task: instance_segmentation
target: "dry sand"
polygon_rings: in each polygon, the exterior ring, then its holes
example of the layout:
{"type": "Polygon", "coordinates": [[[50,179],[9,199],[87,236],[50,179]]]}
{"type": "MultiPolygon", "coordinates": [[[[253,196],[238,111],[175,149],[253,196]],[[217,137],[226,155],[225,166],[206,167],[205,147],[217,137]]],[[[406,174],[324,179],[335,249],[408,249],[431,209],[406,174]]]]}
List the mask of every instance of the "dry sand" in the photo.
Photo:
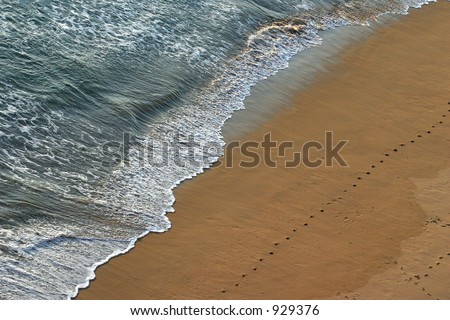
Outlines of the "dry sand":
{"type": "MultiPolygon", "coordinates": [[[[262,165],[253,169],[216,167],[176,189],[176,213],[168,215],[174,226],[169,233],[148,235],[128,254],[115,258],[97,270],[97,279],[78,296],[82,299],[340,299],[349,298],[372,299],[450,299],[450,165],[450,36],[450,3],[443,1],[427,6],[383,27],[366,40],[355,44],[341,56],[339,61],[311,87],[296,94],[291,106],[273,117],[258,130],[242,139],[260,141],[269,130],[275,140],[294,140],[297,146],[308,140],[324,141],[324,131],[333,131],[336,139],[350,140],[342,153],[350,167],[278,169],[271,169],[262,165]]],[[[281,165],[283,157],[276,159],[281,165]]]]}

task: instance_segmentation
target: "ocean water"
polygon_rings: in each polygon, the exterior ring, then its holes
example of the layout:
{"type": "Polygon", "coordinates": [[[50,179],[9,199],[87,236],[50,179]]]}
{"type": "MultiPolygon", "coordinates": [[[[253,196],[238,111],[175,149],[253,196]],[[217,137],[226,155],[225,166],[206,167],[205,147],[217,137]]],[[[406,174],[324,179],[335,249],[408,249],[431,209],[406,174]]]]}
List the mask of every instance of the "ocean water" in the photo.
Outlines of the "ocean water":
{"type": "Polygon", "coordinates": [[[182,181],[193,177],[212,165],[222,155],[224,142],[221,133],[224,122],[237,110],[242,109],[252,86],[287,66],[292,56],[321,43],[320,31],[347,25],[363,25],[375,17],[387,13],[406,14],[409,8],[422,6],[426,0],[305,0],[224,0],[220,1],[206,0],[120,0],[112,2],[100,0],[0,0],[0,299],[70,299],[94,277],[95,268],[112,257],[130,250],[138,238],[150,232],[169,231],[170,222],[166,214],[173,211],[173,188],[182,181]]]}

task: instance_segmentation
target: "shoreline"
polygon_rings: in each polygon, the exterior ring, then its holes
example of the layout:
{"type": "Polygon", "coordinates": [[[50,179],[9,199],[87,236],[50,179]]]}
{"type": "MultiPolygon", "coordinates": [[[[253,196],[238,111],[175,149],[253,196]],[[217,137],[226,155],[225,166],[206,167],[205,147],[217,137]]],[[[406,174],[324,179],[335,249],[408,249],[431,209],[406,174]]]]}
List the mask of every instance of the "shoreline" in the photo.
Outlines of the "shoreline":
{"type": "MultiPolygon", "coordinates": [[[[388,48],[392,41],[389,37],[403,40],[406,31],[417,27],[417,20],[432,21],[446,15],[433,8],[450,5],[444,2],[428,5],[393,23],[343,53],[343,60],[335,65],[310,88],[298,93],[292,102],[295,107],[278,113],[258,130],[247,135],[247,139],[260,139],[262,132],[272,131],[281,140],[292,139],[299,142],[311,139],[321,140],[324,130],[331,129],[343,138],[352,137],[349,158],[352,164],[349,171],[301,170],[294,172],[279,168],[276,174],[265,168],[243,171],[236,168],[229,170],[217,167],[191,181],[184,182],[176,191],[176,215],[169,215],[172,225],[171,232],[146,236],[130,253],[114,259],[97,269],[97,278],[88,289],[80,291],[79,298],[110,299],[172,299],[201,298],[206,299],[339,298],[344,291],[349,298],[355,290],[362,288],[375,276],[391,270],[383,261],[383,256],[393,264],[401,255],[401,245],[405,239],[423,234],[426,213],[414,199],[410,179],[429,158],[408,162],[408,168],[397,168],[395,164],[387,164],[380,175],[366,191],[354,190],[347,203],[341,203],[334,197],[332,215],[321,214],[331,194],[340,194],[342,182],[350,185],[356,176],[363,173],[368,159],[382,156],[388,146],[392,147],[400,141],[407,141],[413,132],[424,131],[425,123],[430,127],[446,108],[448,89],[445,84],[426,90],[421,83],[413,83],[409,94],[415,97],[407,102],[413,105],[411,109],[403,107],[392,110],[382,104],[373,91],[369,100],[364,100],[364,91],[349,90],[348,85],[364,78],[358,68],[369,71],[381,91],[390,84],[395,86],[412,77],[410,73],[403,79],[393,71],[388,79],[377,72],[377,49],[390,58],[383,49],[397,53],[400,60],[413,60],[398,66],[391,64],[397,71],[409,65],[416,67],[426,53],[415,47],[411,58],[402,52],[402,46],[413,45],[417,40],[436,43],[436,29],[446,29],[445,20],[438,26],[429,26],[432,38],[422,31],[421,38],[409,39],[388,48]],[[402,173],[395,185],[400,188],[399,197],[407,199],[396,204],[395,210],[403,212],[400,218],[387,206],[376,222],[368,220],[367,205],[390,195],[393,189],[386,181],[386,175],[398,172],[402,173]],[[397,237],[378,244],[389,254],[378,248],[376,252],[367,252],[367,246],[361,245],[350,249],[348,243],[368,234],[376,238],[378,228],[386,227],[397,237]],[[362,104],[341,109],[350,102],[339,96],[318,102],[326,109],[306,107],[317,103],[317,97],[343,91],[362,104]],[[364,69],[365,59],[354,59],[361,55],[361,50],[374,60],[371,69],[364,69]],[[386,219],[394,217],[403,227],[385,226],[386,219]],[[330,248],[336,248],[339,260],[326,259],[330,254],[330,248]],[[362,136],[349,126],[358,121],[362,136]],[[358,270],[358,276],[348,279],[348,270],[358,270]],[[279,214],[276,224],[268,229],[267,224],[273,222],[274,213],[279,214]],[[414,217],[409,216],[404,207],[413,207],[414,217]],[[355,264],[350,257],[362,255],[361,261],[355,264]],[[261,187],[261,182],[271,181],[271,187],[261,187]],[[396,121],[387,118],[386,114],[394,112],[396,121]],[[299,258],[299,253],[308,258],[309,264],[299,258]],[[300,283],[294,288],[289,287],[294,279],[300,283]],[[322,255],[312,254],[310,248],[315,248],[322,255]],[[311,275],[309,279],[301,278],[299,274],[311,275]],[[292,190],[303,190],[302,197],[292,190]],[[371,194],[374,189],[379,193],[377,198],[371,194]],[[204,194],[210,199],[210,204],[205,203],[204,194]],[[424,114],[423,118],[417,120],[416,114],[424,114]],[[374,125],[374,118],[384,125],[374,125]],[[370,230],[357,230],[362,225],[370,230]],[[343,84],[336,83],[336,79],[343,79],[343,84]],[[423,102],[431,109],[422,109],[423,102]],[[326,178],[327,186],[320,185],[326,178]],[[380,192],[380,186],[389,190],[380,192]],[[367,109],[362,110],[362,105],[369,105],[367,109]],[[348,69],[349,64],[358,70],[348,69]],[[334,125],[338,119],[341,126],[334,125]],[[324,272],[316,271],[319,266],[324,272]],[[297,182],[309,175],[303,182],[297,182]],[[374,140],[373,134],[380,136],[374,140]]],[[[419,67],[421,76],[434,72],[448,84],[448,71],[440,70],[449,65],[444,63],[438,69],[429,62],[419,67]]],[[[439,147],[425,144],[428,149],[435,152],[445,148],[445,136],[450,128],[443,123],[436,131],[443,131],[429,136],[440,141],[439,147]]],[[[442,158],[421,177],[434,177],[437,171],[445,169],[446,151],[442,150],[442,158]]],[[[402,86],[387,103],[392,107],[404,100],[407,89],[402,86]]],[[[408,146],[409,157],[415,157],[420,152],[408,146]]],[[[447,61],[439,48],[433,57],[447,61]]],[[[400,153],[394,153],[388,159],[401,157],[400,153]]],[[[430,75],[427,83],[433,84],[430,75]]]]}
{"type": "Polygon", "coordinates": [[[280,70],[274,75],[262,80],[252,88],[251,94],[245,100],[245,109],[241,109],[234,112],[231,118],[227,120],[222,130],[225,143],[245,137],[257,130],[275,115],[292,107],[292,100],[296,93],[306,90],[310,87],[337,62],[338,58],[351,45],[365,40],[382,26],[401,19],[405,15],[388,13],[369,21],[371,25],[351,25],[320,31],[319,35],[322,41],[320,45],[313,46],[297,54],[290,59],[288,67],[280,70]]]}

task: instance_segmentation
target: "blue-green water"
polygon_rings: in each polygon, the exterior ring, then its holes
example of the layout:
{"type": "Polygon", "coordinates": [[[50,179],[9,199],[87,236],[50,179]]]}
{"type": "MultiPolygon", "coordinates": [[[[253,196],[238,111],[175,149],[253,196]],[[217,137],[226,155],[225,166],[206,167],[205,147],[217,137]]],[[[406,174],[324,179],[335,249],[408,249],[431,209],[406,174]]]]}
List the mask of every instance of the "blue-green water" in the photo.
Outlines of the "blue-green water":
{"type": "Polygon", "coordinates": [[[243,101],[254,84],[285,67],[293,55],[321,42],[318,31],[350,24],[362,24],[382,13],[406,13],[410,6],[417,6],[426,1],[376,0],[372,1],[294,0],[251,1],[123,0],[112,2],[89,0],[0,1],[0,286],[0,299],[63,299],[71,297],[93,277],[95,268],[113,256],[128,251],[139,237],[149,232],[165,232],[171,227],[165,213],[171,212],[174,200],[172,189],[182,180],[193,177],[211,165],[222,153],[221,127],[234,111],[243,108],[243,101]],[[124,150],[123,139],[124,132],[132,136],[128,161],[117,161],[124,150]],[[148,155],[138,145],[152,146],[153,163],[148,163],[148,155]],[[166,153],[176,156],[163,163],[166,153]],[[209,148],[200,155],[206,143],[209,148]],[[186,147],[194,148],[193,154],[186,147]]]}

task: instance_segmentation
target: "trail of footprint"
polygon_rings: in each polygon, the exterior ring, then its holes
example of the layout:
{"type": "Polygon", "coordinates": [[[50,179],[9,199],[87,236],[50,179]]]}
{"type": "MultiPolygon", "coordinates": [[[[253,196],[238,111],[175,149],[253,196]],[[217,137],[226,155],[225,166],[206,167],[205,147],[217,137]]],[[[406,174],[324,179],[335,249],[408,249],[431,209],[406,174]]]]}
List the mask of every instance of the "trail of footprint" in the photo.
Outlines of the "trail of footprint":
{"type": "MultiPolygon", "coordinates": [[[[401,151],[397,148],[393,148],[392,151],[397,153],[401,151]]],[[[383,155],[386,157],[390,157],[392,155],[388,152],[387,152],[383,155]]],[[[400,143],[399,146],[402,147],[406,147],[406,144],[404,143],[400,143]]],[[[418,138],[422,138],[423,136],[422,134],[418,134],[417,136],[418,138]]],[[[363,179],[360,175],[359,177],[358,175],[357,180],[363,180],[363,179]]],[[[385,162],[385,160],[380,160],[379,163],[384,164],[385,162]]],[[[355,188],[359,186],[357,184],[354,184],[351,186],[355,188]]],[[[371,165],[371,168],[374,169],[376,168],[376,165],[372,164],[374,165],[371,165]]],[[[367,175],[371,175],[371,172],[369,171],[366,172],[367,175]]],[[[417,141],[413,140],[410,140],[411,143],[415,143],[417,141]]],[[[443,120],[439,121],[439,124],[443,124],[443,120]]],[[[444,114],[441,116],[445,118],[447,116],[444,114]]],[[[436,128],[436,125],[432,125],[432,128],[436,128]]],[[[433,133],[429,130],[427,132],[429,134],[433,133]]],[[[347,193],[348,191],[349,190],[345,189],[344,192],[347,193]]],[[[450,112],[450,109],[446,111],[450,112]]]]}
{"type": "MultiPolygon", "coordinates": [[[[427,267],[428,271],[422,273],[422,275],[418,274],[417,273],[413,275],[409,274],[408,278],[408,272],[404,271],[404,267],[400,267],[406,277],[405,280],[415,286],[422,286],[421,290],[429,297],[433,297],[438,300],[441,300],[437,296],[431,293],[431,290],[427,290],[425,286],[422,285],[422,280],[426,279],[432,276],[432,273],[435,268],[439,268],[441,265],[446,264],[446,258],[450,258],[450,252],[445,253],[447,254],[439,255],[435,260],[434,258],[435,262],[427,267]]],[[[427,223],[439,223],[441,219],[431,219],[433,220],[427,221],[427,223]]]]}
{"type": "MultiPolygon", "coordinates": [[[[333,201],[343,200],[343,198],[339,196],[339,197],[333,199],[326,204],[330,205],[333,201]]],[[[396,147],[391,150],[395,153],[399,153],[401,151],[396,147]]],[[[276,252],[272,250],[268,252],[269,256],[273,256],[276,252]]],[[[405,143],[399,143],[399,147],[403,148],[407,146],[405,143]]],[[[367,171],[364,173],[368,176],[372,176],[372,171],[367,171]]],[[[257,265],[252,268],[252,272],[256,272],[258,269],[257,265]]],[[[241,275],[242,279],[246,278],[249,274],[245,273],[241,275]]],[[[261,263],[266,260],[263,258],[259,258],[257,262],[261,263]]],[[[391,156],[391,154],[387,152],[383,155],[387,158],[391,156]]],[[[287,241],[291,240],[291,236],[285,236],[285,240],[287,241]]],[[[364,180],[360,174],[357,178],[358,181],[364,180]]],[[[281,242],[275,242],[274,245],[276,247],[280,246],[281,242]]],[[[354,183],[351,188],[357,188],[359,184],[354,183]]],[[[303,225],[304,227],[308,227],[310,223],[304,222],[303,225]]],[[[236,282],[234,287],[239,287],[241,282],[236,282]]],[[[423,134],[417,134],[417,138],[423,138],[423,134]]],[[[409,141],[412,144],[416,143],[416,140],[413,139],[409,141]]],[[[371,166],[372,169],[376,169],[377,167],[374,163],[371,166]]],[[[344,189],[343,192],[348,194],[349,190],[348,189],[344,189]]],[[[386,160],[380,160],[379,163],[384,164],[386,160]]],[[[326,209],[320,209],[320,213],[324,213],[326,209]]],[[[297,232],[297,228],[293,228],[291,232],[297,232]]],[[[445,118],[447,116],[444,114],[442,114],[442,118],[445,118]]],[[[430,134],[432,133],[429,129],[426,133],[430,134]]],[[[314,218],[314,215],[310,215],[310,219],[314,218]]],[[[437,123],[444,124],[442,120],[437,123]]],[[[432,128],[436,128],[436,125],[432,125],[432,128]]],[[[226,290],[222,290],[222,293],[226,293],[226,290]]],[[[427,292],[427,295],[431,296],[431,294],[427,292]]],[[[344,217],[344,220],[348,218],[344,217]]],[[[447,110],[450,112],[450,109],[447,110]]]]}

